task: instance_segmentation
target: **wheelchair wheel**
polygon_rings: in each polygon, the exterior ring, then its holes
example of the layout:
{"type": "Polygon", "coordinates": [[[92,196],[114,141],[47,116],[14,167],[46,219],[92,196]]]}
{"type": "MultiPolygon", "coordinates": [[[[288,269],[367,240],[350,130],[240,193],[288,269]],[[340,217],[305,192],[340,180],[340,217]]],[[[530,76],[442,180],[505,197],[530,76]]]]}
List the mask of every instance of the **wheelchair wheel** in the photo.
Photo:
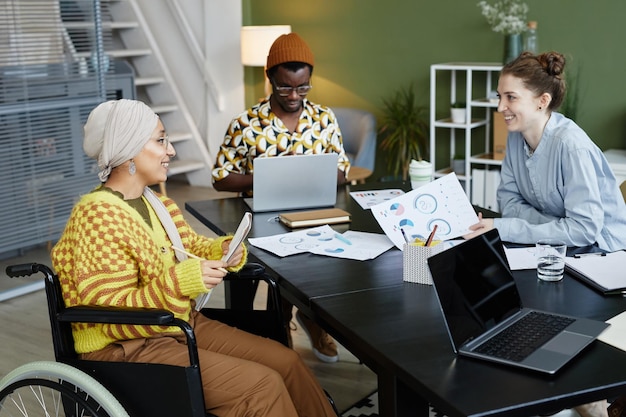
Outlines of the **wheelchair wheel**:
{"type": "Polygon", "coordinates": [[[71,366],[62,363],[47,361],[39,361],[23,365],[12,371],[0,380],[0,417],[15,416],[27,416],[102,417],[129,417],[128,413],[109,391],[93,378],[87,374],[71,366]]]}

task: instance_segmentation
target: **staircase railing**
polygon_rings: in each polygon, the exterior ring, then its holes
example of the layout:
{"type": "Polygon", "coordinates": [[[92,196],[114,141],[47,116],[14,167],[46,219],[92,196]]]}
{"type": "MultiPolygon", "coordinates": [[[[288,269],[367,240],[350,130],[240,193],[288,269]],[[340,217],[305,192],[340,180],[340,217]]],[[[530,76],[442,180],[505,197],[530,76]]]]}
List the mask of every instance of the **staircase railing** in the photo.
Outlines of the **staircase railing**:
{"type": "Polygon", "coordinates": [[[220,111],[224,110],[225,106],[224,99],[213,79],[205,56],[200,46],[191,30],[191,25],[188,21],[183,12],[179,0],[170,0],[166,2],[176,22],[190,49],[195,62],[199,70],[203,76],[204,83],[208,89],[211,96],[220,111]]]}
{"type": "Polygon", "coordinates": [[[202,146],[197,147],[202,154],[202,159],[208,162],[209,168],[213,159],[209,152],[207,147],[203,140],[196,123],[191,114],[166,62],[143,14],[140,8],[135,0],[128,0],[135,14],[137,20],[143,29],[145,36],[154,56],[158,62],[163,72],[163,75],[171,89],[182,115],[185,119],[195,141],[202,146]]]}

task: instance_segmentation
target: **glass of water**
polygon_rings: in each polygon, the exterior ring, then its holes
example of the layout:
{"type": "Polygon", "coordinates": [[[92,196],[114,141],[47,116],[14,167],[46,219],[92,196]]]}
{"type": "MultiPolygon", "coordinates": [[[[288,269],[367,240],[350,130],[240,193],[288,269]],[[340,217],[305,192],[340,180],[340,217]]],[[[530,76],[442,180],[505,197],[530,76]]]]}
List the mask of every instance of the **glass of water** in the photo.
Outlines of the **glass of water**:
{"type": "Polygon", "coordinates": [[[543,240],[539,240],[536,244],[537,272],[538,278],[544,281],[551,281],[549,282],[559,281],[563,278],[565,263],[565,259],[567,244],[562,241],[550,239],[545,239],[543,240]]]}

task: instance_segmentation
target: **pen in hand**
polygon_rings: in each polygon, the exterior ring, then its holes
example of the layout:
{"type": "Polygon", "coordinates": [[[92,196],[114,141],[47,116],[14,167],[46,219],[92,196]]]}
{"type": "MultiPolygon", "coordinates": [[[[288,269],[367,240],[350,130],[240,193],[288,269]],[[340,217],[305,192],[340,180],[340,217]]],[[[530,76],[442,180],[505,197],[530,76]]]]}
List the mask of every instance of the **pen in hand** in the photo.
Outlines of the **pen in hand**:
{"type": "MultiPolygon", "coordinates": [[[[191,253],[183,249],[172,245],[171,248],[174,250],[184,254],[191,258],[201,260],[207,260],[191,253]]],[[[215,268],[217,269],[224,273],[228,273],[228,271],[224,268],[220,268],[215,268]]]]}

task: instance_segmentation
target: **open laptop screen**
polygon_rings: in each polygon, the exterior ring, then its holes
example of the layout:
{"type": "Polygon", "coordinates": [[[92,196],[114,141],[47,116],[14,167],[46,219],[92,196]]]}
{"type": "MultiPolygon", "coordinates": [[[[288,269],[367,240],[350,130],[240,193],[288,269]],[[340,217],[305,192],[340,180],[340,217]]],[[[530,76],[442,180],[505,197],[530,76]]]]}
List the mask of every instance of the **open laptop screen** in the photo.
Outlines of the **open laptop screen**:
{"type": "MultiPolygon", "coordinates": [[[[335,205],[337,193],[337,174],[338,154],[334,153],[314,154],[270,157],[261,157],[254,159],[253,196],[251,203],[251,207],[254,212],[312,208],[331,207],[335,205]]],[[[245,201],[250,204],[249,200],[245,201]]]]}
{"type": "Polygon", "coordinates": [[[479,336],[513,314],[521,310],[522,305],[514,279],[508,267],[503,247],[496,229],[467,241],[431,257],[428,261],[435,286],[453,343],[457,349],[469,340],[479,336]]]}

